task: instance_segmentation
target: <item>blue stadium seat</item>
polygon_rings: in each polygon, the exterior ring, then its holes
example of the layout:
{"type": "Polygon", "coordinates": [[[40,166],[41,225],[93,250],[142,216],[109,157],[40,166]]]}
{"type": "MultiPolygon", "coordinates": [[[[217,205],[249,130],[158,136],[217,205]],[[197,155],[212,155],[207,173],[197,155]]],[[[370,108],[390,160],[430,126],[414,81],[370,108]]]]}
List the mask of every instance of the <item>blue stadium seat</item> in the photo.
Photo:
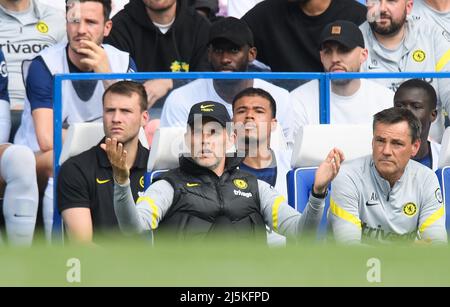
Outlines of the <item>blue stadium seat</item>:
{"type": "MultiPolygon", "coordinates": [[[[301,167],[292,170],[287,174],[288,190],[288,201],[290,205],[300,212],[303,212],[305,208],[308,201],[312,186],[314,182],[315,174],[317,167],[301,167]]],[[[324,238],[326,232],[327,222],[326,213],[329,207],[329,194],[326,199],[324,214],[322,217],[319,228],[318,237],[320,239],[324,238]]]]}
{"type": "Polygon", "coordinates": [[[436,174],[438,178],[441,187],[443,199],[443,203],[445,204],[446,218],[446,228],[448,232],[450,229],[450,210],[447,205],[448,202],[450,202],[450,128],[447,128],[444,133],[442,140],[440,154],[439,153],[438,169],[436,170],[436,174]]]}
{"type": "Polygon", "coordinates": [[[445,209],[446,215],[446,228],[448,232],[450,229],[450,211],[447,206],[446,204],[450,201],[450,166],[446,166],[442,168],[439,168],[436,172],[441,187],[443,199],[443,203],[445,204],[446,210],[445,209]]]}
{"type": "MultiPolygon", "coordinates": [[[[337,147],[343,151],[347,161],[367,155],[371,154],[372,127],[367,125],[312,125],[302,127],[298,133],[295,140],[291,164],[292,170],[287,174],[288,190],[288,203],[301,213],[304,210],[308,201],[312,186],[314,182],[315,174],[317,168],[333,147],[337,147]]],[[[318,233],[318,239],[323,239],[326,233],[327,221],[326,217],[329,206],[329,195],[326,200],[324,215],[321,220],[318,233]]]]}

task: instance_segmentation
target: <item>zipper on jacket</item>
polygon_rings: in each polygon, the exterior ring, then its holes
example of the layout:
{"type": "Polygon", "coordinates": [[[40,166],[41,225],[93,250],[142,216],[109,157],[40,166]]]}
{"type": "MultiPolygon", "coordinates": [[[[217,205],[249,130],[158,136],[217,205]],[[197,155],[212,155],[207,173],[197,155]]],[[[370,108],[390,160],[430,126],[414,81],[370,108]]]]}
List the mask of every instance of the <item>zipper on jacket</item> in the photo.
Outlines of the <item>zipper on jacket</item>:
{"type": "Polygon", "coordinates": [[[216,190],[218,195],[219,201],[219,203],[221,211],[223,211],[224,207],[224,202],[223,197],[222,195],[219,187],[220,181],[217,181],[215,184],[216,190]]]}

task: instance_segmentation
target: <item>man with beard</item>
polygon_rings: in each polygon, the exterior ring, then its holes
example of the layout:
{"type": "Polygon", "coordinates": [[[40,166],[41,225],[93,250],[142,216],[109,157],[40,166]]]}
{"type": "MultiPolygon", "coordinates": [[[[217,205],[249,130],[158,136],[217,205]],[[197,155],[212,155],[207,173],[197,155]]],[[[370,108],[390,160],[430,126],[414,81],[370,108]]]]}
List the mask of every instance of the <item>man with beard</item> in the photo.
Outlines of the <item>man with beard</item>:
{"type": "MultiPolygon", "coordinates": [[[[209,22],[192,8],[188,7],[188,1],[182,0],[132,0],[112,19],[114,26],[110,34],[105,41],[119,49],[130,53],[135,61],[139,71],[152,72],[179,72],[204,71],[208,69],[206,52],[209,27],[209,22]]],[[[183,82],[169,79],[156,79],[145,82],[150,107],[159,99],[167,94],[170,89],[179,87],[183,82]]]]}
{"type": "Polygon", "coordinates": [[[394,96],[394,106],[410,110],[421,122],[422,130],[420,137],[421,143],[418,153],[413,158],[413,159],[435,171],[438,169],[438,162],[441,145],[429,139],[429,132],[431,124],[436,120],[437,110],[436,111],[437,100],[437,96],[433,87],[425,81],[418,79],[411,79],[401,84],[394,96]]]}
{"type": "Polygon", "coordinates": [[[185,139],[189,152],[187,156],[180,156],[180,166],[164,174],[145,191],[144,195],[135,202],[132,196],[129,183],[129,164],[126,160],[127,155],[120,143],[113,141],[105,146],[113,168],[114,186],[114,207],[120,228],[124,233],[141,233],[146,230],[157,231],[155,237],[157,241],[160,234],[166,232],[179,239],[203,240],[221,235],[229,235],[235,242],[241,239],[257,242],[265,242],[265,225],[277,232],[296,239],[315,234],[323,212],[326,193],[329,184],[339,171],[340,164],[344,159],[342,152],[336,149],[331,150],[325,160],[319,167],[316,173],[312,194],[303,215],[289,206],[284,197],[271,188],[266,182],[258,180],[255,176],[237,169],[243,158],[226,155],[235,143],[235,135],[230,127],[230,118],[227,110],[222,104],[211,101],[206,101],[193,105],[188,115],[185,139]]]}
{"type": "MultiPolygon", "coordinates": [[[[369,50],[368,60],[363,65],[362,70],[368,72],[447,72],[450,68],[449,60],[450,36],[447,32],[424,20],[418,20],[409,16],[413,7],[413,0],[402,0],[392,1],[383,0],[375,2],[368,2],[368,21],[361,26],[366,46],[369,50]]],[[[450,82],[446,79],[432,78],[425,80],[433,85],[438,95],[438,111],[437,118],[431,128],[430,137],[439,143],[443,136],[445,115],[450,112],[450,82]]],[[[375,79],[395,91],[404,80],[398,79],[375,79]]]]}
{"type": "Polygon", "coordinates": [[[87,243],[92,241],[95,234],[119,231],[113,205],[113,182],[112,169],[105,151],[107,145],[113,142],[121,142],[121,147],[126,153],[127,164],[132,165],[130,177],[133,199],[136,200],[143,191],[143,179],[146,169],[149,151],[143,147],[139,141],[139,131],[146,123],[148,119],[146,93],[144,87],[139,83],[128,81],[120,81],[109,87],[103,95],[103,126],[106,137],[97,145],[86,151],[69,159],[62,165],[58,179],[58,204],[70,239],[78,242],[87,243]]]}
{"type": "Polygon", "coordinates": [[[324,26],[337,20],[347,20],[359,25],[365,21],[366,10],[365,6],[352,0],[266,0],[258,4],[242,18],[249,26],[255,37],[255,45],[259,51],[257,60],[271,67],[272,71],[281,72],[318,72],[323,70],[317,51],[320,44],[319,38],[324,26]]]}
{"type": "Polygon", "coordinates": [[[414,3],[413,9],[411,14],[416,18],[422,18],[436,24],[444,30],[448,32],[450,31],[450,0],[415,0],[414,3]]]}
{"type": "MultiPolygon", "coordinates": [[[[277,119],[281,126],[287,141],[292,142],[292,119],[290,109],[289,93],[285,90],[259,79],[227,80],[214,79],[214,80],[199,79],[171,92],[165,102],[161,117],[161,126],[184,126],[190,109],[196,102],[212,100],[223,104],[232,117],[232,101],[238,93],[246,88],[253,87],[263,89],[271,94],[277,103],[278,114],[277,119]]],[[[254,46],[253,35],[247,25],[242,21],[233,17],[229,17],[221,20],[212,25],[209,37],[208,57],[212,70],[216,72],[247,72],[248,64],[255,59],[257,51],[254,46]]]]}
{"type": "MultiPolygon", "coordinates": [[[[15,143],[28,146],[35,152],[37,172],[41,188],[48,181],[43,202],[44,225],[47,237],[50,240],[51,227],[53,219],[53,92],[53,80],[55,74],[64,73],[80,73],[84,72],[107,73],[113,72],[124,73],[136,70],[135,65],[129,54],[113,47],[102,43],[103,39],[110,32],[112,25],[109,16],[111,9],[111,0],[69,0],[67,6],[67,21],[66,25],[68,43],[63,43],[47,48],[29,63],[24,63],[24,77],[26,88],[26,99],[21,124],[15,137],[15,143]]],[[[101,120],[102,112],[101,98],[104,91],[112,81],[94,81],[81,81],[63,82],[62,87],[63,94],[62,105],[62,119],[65,126],[75,122],[96,121],[101,120]]]]}
{"type": "MultiPolygon", "coordinates": [[[[375,113],[392,106],[394,92],[383,86],[367,79],[332,79],[331,83],[330,104],[330,124],[370,124],[375,113]]],[[[362,64],[366,61],[368,54],[361,31],[356,25],[348,21],[337,21],[327,25],[321,34],[320,56],[325,72],[359,72],[362,64]]],[[[296,131],[302,126],[315,124],[319,124],[319,84],[316,79],[295,89],[290,95],[294,106],[296,131]]]]}

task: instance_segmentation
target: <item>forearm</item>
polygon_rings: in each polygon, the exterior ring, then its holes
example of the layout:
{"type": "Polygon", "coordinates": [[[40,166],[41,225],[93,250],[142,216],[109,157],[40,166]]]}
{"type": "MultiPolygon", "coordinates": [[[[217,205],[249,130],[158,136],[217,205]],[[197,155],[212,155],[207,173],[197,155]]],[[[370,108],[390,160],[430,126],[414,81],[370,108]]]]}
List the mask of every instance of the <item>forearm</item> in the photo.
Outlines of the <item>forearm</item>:
{"type": "Polygon", "coordinates": [[[297,224],[296,229],[296,236],[298,237],[311,236],[315,236],[317,232],[321,220],[323,215],[325,200],[325,198],[322,199],[316,198],[311,195],[307,205],[297,224]]]}
{"type": "Polygon", "coordinates": [[[258,182],[262,213],[266,224],[275,231],[283,235],[297,239],[298,237],[303,236],[304,232],[316,232],[323,213],[325,200],[311,197],[307,205],[303,214],[302,214],[290,206],[286,201],[283,196],[280,195],[266,183],[259,180],[258,182]]]}
{"type": "Polygon", "coordinates": [[[144,231],[144,227],[135,204],[130,187],[129,181],[124,184],[120,185],[117,183],[114,184],[114,208],[115,212],[118,222],[121,231],[127,234],[140,233],[144,231]]]}

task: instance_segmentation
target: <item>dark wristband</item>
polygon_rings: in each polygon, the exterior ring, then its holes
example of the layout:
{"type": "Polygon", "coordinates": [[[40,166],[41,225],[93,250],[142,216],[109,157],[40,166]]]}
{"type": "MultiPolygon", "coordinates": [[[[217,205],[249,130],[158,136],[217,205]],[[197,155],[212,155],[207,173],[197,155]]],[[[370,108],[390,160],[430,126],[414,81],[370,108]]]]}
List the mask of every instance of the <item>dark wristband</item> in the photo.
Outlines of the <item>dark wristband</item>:
{"type": "Polygon", "coordinates": [[[318,194],[314,193],[314,185],[312,185],[311,191],[311,195],[316,198],[321,199],[327,198],[326,197],[328,193],[328,189],[326,190],[324,194],[318,194]]]}

